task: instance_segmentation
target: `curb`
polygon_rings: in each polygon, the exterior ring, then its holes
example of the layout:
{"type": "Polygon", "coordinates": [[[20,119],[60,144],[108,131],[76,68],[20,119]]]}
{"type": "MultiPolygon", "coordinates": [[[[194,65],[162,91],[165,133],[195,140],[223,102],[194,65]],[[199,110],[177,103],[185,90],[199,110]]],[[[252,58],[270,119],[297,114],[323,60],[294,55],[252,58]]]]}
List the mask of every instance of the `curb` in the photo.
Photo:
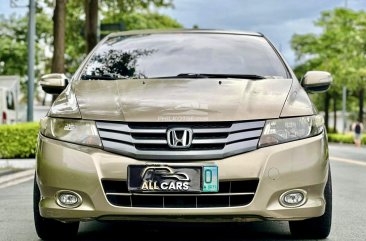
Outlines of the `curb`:
{"type": "Polygon", "coordinates": [[[34,174],[35,170],[33,169],[28,169],[30,170],[21,171],[11,174],[5,175],[0,177],[0,189],[3,188],[14,185],[30,180],[34,178],[34,174]]]}
{"type": "Polygon", "coordinates": [[[8,168],[25,169],[34,169],[36,164],[35,165],[36,161],[33,157],[32,159],[0,159],[0,168],[8,168]]]}

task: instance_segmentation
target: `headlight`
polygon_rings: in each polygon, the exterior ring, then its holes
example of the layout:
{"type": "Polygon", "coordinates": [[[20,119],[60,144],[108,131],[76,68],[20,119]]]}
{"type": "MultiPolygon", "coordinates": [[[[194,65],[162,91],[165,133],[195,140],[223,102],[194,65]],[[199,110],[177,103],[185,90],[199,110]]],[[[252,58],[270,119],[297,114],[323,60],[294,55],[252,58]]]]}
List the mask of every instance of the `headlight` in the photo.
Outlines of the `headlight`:
{"type": "Polygon", "coordinates": [[[320,134],[324,128],[324,121],[322,116],[318,115],[308,116],[292,118],[288,118],[271,120],[266,121],[266,123],[259,142],[259,147],[263,147],[278,144],[292,141],[302,139],[320,134]]]}
{"type": "Polygon", "coordinates": [[[80,120],[72,119],[54,118],[46,117],[41,120],[41,127],[40,131],[44,136],[55,139],[67,142],[91,146],[101,147],[102,146],[98,132],[94,121],[80,120]]]}

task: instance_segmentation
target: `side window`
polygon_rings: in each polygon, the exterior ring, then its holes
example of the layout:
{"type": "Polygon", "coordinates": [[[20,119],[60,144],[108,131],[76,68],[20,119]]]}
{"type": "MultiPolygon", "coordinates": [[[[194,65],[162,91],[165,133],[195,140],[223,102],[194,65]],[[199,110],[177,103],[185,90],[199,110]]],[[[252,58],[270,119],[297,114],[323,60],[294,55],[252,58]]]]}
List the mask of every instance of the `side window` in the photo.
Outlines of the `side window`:
{"type": "Polygon", "coordinates": [[[7,91],[6,99],[7,103],[7,109],[12,110],[14,110],[15,109],[15,105],[13,92],[9,91],[7,91]]]}

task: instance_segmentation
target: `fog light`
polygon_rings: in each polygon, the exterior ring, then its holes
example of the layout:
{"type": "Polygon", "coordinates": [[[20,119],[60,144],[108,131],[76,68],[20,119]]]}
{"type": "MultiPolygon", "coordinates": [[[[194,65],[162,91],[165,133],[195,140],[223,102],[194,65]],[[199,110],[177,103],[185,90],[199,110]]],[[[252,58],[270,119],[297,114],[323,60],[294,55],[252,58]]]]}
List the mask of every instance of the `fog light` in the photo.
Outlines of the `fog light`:
{"type": "Polygon", "coordinates": [[[56,194],[56,198],[57,204],[61,206],[62,207],[71,208],[75,208],[79,206],[80,205],[82,201],[81,197],[77,193],[70,191],[60,191],[56,194]]]}
{"type": "Polygon", "coordinates": [[[286,207],[298,207],[302,205],[306,202],[306,193],[305,191],[300,189],[295,189],[297,190],[291,190],[286,192],[282,194],[279,201],[280,201],[281,205],[285,206],[286,207]]]}

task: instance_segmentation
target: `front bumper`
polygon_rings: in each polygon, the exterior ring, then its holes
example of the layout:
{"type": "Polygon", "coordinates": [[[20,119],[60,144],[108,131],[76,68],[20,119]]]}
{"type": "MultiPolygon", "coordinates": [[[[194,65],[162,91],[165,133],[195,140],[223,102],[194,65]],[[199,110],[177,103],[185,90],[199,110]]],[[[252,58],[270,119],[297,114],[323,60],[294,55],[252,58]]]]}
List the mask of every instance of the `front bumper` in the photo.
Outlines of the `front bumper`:
{"type": "Polygon", "coordinates": [[[325,207],[323,192],[326,183],[328,172],[328,150],[325,134],[310,138],[260,149],[220,160],[199,161],[161,162],[138,160],[106,152],[102,150],[63,142],[47,138],[40,135],[37,154],[37,180],[42,196],[39,206],[41,216],[65,221],[78,220],[84,221],[96,219],[111,220],[119,219],[124,220],[209,221],[246,221],[266,219],[271,220],[300,220],[320,216],[324,213],[325,207]],[[102,187],[101,180],[106,179],[127,180],[127,167],[132,164],[161,164],[182,166],[203,165],[217,165],[219,169],[219,180],[228,180],[259,179],[258,187],[252,202],[245,206],[233,207],[205,208],[146,208],[114,206],[108,202],[102,187]],[[278,200],[282,193],[292,189],[304,189],[307,193],[307,202],[300,207],[294,208],[283,207],[278,200]],[[71,209],[61,207],[56,203],[55,194],[61,190],[70,190],[78,193],[82,198],[83,202],[79,207],[71,209]]]}

